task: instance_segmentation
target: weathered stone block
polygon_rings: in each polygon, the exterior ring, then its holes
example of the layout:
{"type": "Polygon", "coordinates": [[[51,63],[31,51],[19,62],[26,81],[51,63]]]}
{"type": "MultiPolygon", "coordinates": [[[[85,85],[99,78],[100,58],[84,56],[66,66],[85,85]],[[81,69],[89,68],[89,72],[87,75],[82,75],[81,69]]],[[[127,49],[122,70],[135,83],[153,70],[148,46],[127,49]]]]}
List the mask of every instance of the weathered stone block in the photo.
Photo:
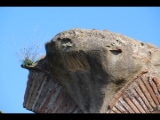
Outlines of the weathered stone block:
{"type": "MultiPolygon", "coordinates": [[[[58,107],[63,108],[66,107],[59,107],[65,104],[69,104],[69,101],[73,101],[72,108],[67,107],[71,112],[96,113],[105,113],[109,110],[109,113],[139,113],[139,112],[143,113],[152,111],[159,102],[159,98],[156,98],[155,94],[158,94],[158,90],[157,86],[153,84],[154,79],[150,82],[146,79],[141,76],[145,73],[148,76],[153,77],[160,78],[159,72],[160,66],[159,64],[160,60],[158,56],[160,56],[160,49],[153,45],[141,42],[125,36],[105,30],[94,30],[80,29],[76,28],[78,29],[73,29],[62,32],[56,35],[51,41],[47,42],[45,46],[46,50],[46,55],[44,65],[41,65],[39,61],[37,65],[33,66],[26,69],[32,69],[39,70],[44,72],[46,76],[53,76],[52,80],[59,84],[58,88],[54,87],[54,82],[51,86],[52,81],[49,86],[50,86],[46,92],[47,87],[45,87],[41,90],[46,100],[46,104],[42,101],[38,103],[39,107],[36,107],[36,102],[33,100],[38,97],[36,97],[36,92],[32,92],[29,98],[30,100],[29,108],[35,108],[30,105],[34,103],[37,112],[45,112],[52,111],[57,112],[62,112],[62,109],[58,110],[58,107]],[[63,89],[61,93],[58,93],[58,95],[62,95],[60,99],[55,103],[54,95],[58,92],[54,92],[54,90],[59,88],[63,89]],[[129,87],[133,84],[137,84],[139,83],[142,88],[149,93],[143,92],[145,91],[140,91],[139,87],[129,87]],[[136,96],[141,96],[141,98],[131,97],[127,97],[125,93],[129,95],[133,94],[136,96]],[[62,102],[68,95],[68,101],[62,102]],[[149,98],[152,103],[146,102],[149,98]],[[123,108],[125,104],[126,104],[127,108],[123,108]],[[148,105],[150,107],[149,111],[147,109],[148,105]],[[52,90],[54,94],[50,94],[52,90]],[[135,93],[139,90],[139,94],[135,93]],[[123,101],[123,97],[127,102],[123,101]],[[144,79],[139,81],[139,78],[144,79]],[[151,97],[146,97],[145,95],[149,96],[151,97]],[[32,96],[35,97],[31,99],[32,96]],[[149,85],[152,83],[152,86],[149,85]],[[146,83],[143,85],[142,83],[146,83]],[[54,104],[53,106],[52,101],[54,104]]],[[[38,91],[39,87],[34,90],[38,91]]],[[[31,90],[35,87],[30,87],[31,90]]],[[[36,84],[40,85],[40,82],[36,84]]]]}

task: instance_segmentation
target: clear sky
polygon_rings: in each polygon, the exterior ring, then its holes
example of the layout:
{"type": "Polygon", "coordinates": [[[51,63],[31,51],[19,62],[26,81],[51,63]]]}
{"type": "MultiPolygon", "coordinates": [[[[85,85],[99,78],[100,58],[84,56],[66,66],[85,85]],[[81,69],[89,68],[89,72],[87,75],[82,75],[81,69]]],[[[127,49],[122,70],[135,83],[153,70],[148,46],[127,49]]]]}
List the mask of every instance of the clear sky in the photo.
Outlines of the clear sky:
{"type": "Polygon", "coordinates": [[[42,44],[40,53],[45,54],[44,46],[45,42],[49,41],[58,33],[69,29],[78,27],[79,28],[91,29],[106,30],[111,30],[109,31],[120,33],[124,35],[138,40],[156,45],[158,47],[160,47],[160,7],[0,7],[0,49],[1,53],[0,66],[0,110],[6,113],[32,113],[24,108],[23,107],[23,100],[26,87],[27,79],[28,75],[28,71],[20,67],[19,57],[15,53],[17,52],[22,54],[20,51],[25,45],[30,46],[37,44],[42,44]]]}

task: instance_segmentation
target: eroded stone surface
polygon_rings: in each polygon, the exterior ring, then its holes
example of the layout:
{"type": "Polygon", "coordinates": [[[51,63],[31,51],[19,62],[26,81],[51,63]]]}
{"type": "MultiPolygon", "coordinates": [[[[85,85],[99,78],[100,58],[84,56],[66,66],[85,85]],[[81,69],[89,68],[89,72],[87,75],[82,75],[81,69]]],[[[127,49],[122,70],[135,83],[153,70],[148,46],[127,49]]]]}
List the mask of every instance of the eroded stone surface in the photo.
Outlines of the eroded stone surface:
{"type": "Polygon", "coordinates": [[[46,48],[48,63],[50,69],[51,74],[57,78],[57,79],[74,100],[83,112],[106,112],[108,104],[113,95],[121,88],[130,81],[133,76],[137,74],[140,70],[145,69],[150,69],[154,71],[154,74],[156,74],[156,70],[158,70],[159,66],[157,54],[160,54],[158,48],[153,45],[141,42],[125,36],[115,33],[109,31],[78,29],[73,29],[66,31],[62,32],[56,35],[50,42],[46,43],[46,48]]]}
{"type": "MultiPolygon", "coordinates": [[[[34,108],[36,112],[64,112],[62,109],[66,108],[61,104],[61,108],[59,103],[63,103],[63,102],[57,102],[68,97],[69,96],[68,100],[66,100],[71,102],[65,102],[71,108],[67,107],[65,111],[70,112],[99,113],[106,113],[108,106],[114,97],[115,94],[127,84],[130,83],[134,76],[138,75],[140,71],[146,70],[149,71],[147,75],[151,75],[160,78],[159,72],[160,64],[159,65],[160,59],[160,49],[153,45],[141,42],[125,36],[120,34],[115,33],[105,30],[94,30],[80,29],[76,28],[78,29],[73,29],[62,32],[56,35],[51,41],[47,42],[45,46],[46,50],[46,54],[45,61],[43,61],[44,65],[40,65],[38,61],[38,65],[27,68],[27,69],[32,70],[36,70],[40,74],[38,71],[44,72],[46,77],[51,75],[56,81],[59,85],[57,89],[61,88],[67,93],[60,93],[62,98],[57,101],[53,98],[58,92],[54,92],[57,87],[49,87],[49,92],[47,92],[47,87],[36,88],[37,92],[30,91],[30,95],[34,95],[34,99],[31,97],[24,97],[27,99],[31,99],[26,108],[34,108]],[[44,99],[43,99],[39,99],[36,95],[42,95],[44,99]],[[54,94],[51,94],[53,90],[54,94]],[[35,98],[37,102],[34,101],[35,98]]],[[[124,110],[121,104],[116,103],[121,111],[114,107],[111,113],[120,113],[124,110]]],[[[131,113],[133,112],[128,105],[128,109],[131,113]]],[[[56,84],[50,81],[52,85],[56,84]]],[[[140,107],[141,112],[145,112],[141,109],[140,107]]],[[[30,87],[31,89],[35,87],[30,87]]]]}

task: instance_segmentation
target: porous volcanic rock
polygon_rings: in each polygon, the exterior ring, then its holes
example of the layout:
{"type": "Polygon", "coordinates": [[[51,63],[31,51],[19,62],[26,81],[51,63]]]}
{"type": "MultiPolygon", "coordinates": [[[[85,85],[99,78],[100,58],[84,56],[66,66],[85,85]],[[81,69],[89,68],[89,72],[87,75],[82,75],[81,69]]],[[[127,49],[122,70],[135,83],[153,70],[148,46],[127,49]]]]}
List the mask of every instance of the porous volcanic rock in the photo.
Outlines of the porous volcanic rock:
{"type": "MultiPolygon", "coordinates": [[[[54,113],[58,112],[95,113],[105,113],[109,111],[116,113],[113,109],[118,109],[114,107],[116,104],[120,105],[116,101],[123,98],[121,96],[133,87],[128,87],[134,83],[145,74],[150,77],[151,76],[158,78],[160,78],[159,70],[160,66],[160,49],[154,45],[138,41],[120,34],[111,32],[107,30],[91,30],[75,28],[77,29],[73,29],[67,30],[58,34],[50,41],[45,44],[46,52],[46,56],[35,65],[27,68],[30,72],[24,101],[24,107],[34,112],[54,113]],[[40,64],[40,61],[43,61],[45,65],[40,64]],[[71,106],[68,109],[65,105],[71,106]],[[33,86],[39,86],[36,88],[33,86]],[[32,87],[30,85],[32,82],[32,87]],[[118,95],[117,93],[122,93],[118,95]],[[118,97],[114,97],[117,95],[118,97]],[[62,110],[65,109],[66,111],[62,110]]],[[[145,107],[144,110],[136,110],[139,112],[145,112],[145,107]]],[[[157,93],[151,92],[152,96],[157,93]]],[[[130,111],[125,108],[126,113],[130,111]]],[[[132,109],[135,107],[129,107],[132,109]]],[[[132,112],[135,110],[129,110],[132,112]]],[[[142,79],[145,81],[146,79],[142,79]]],[[[158,103],[155,105],[159,105],[158,103]]]]}

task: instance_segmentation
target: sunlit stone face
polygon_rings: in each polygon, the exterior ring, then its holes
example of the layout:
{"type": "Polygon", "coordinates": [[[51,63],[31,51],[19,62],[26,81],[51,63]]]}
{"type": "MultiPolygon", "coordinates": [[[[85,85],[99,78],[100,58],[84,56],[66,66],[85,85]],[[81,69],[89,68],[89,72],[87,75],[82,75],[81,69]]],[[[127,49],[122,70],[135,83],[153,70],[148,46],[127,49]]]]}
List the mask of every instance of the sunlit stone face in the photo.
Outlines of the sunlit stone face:
{"type": "Polygon", "coordinates": [[[148,63],[142,59],[144,55],[148,59],[148,54],[145,50],[147,46],[143,45],[143,47],[140,42],[115,33],[112,33],[108,31],[88,30],[73,29],[71,30],[65,31],[55,36],[51,41],[46,44],[46,48],[48,63],[50,69],[53,76],[55,76],[68,93],[78,105],[82,111],[87,112],[102,112],[107,109],[106,105],[107,105],[114,94],[130,81],[132,77],[138,73],[141,69],[147,67],[148,63]],[[141,51],[141,54],[138,52],[141,51]]]}

